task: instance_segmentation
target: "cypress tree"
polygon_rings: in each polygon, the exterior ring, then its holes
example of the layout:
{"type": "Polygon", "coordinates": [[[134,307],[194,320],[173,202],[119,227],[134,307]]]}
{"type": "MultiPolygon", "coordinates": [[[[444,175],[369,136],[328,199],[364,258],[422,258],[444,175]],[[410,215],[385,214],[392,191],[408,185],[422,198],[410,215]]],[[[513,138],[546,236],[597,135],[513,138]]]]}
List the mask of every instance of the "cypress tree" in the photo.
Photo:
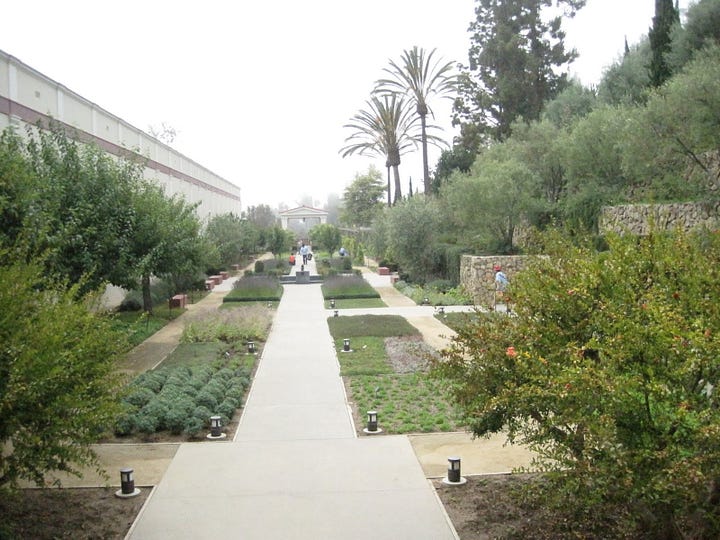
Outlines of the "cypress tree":
{"type": "Polygon", "coordinates": [[[649,38],[652,54],[649,68],[651,85],[657,87],[663,84],[672,74],[667,62],[666,57],[671,47],[671,31],[674,25],[679,23],[679,9],[673,4],[673,0],[655,0],[655,15],[653,18],[653,25],[649,32],[649,38]]]}

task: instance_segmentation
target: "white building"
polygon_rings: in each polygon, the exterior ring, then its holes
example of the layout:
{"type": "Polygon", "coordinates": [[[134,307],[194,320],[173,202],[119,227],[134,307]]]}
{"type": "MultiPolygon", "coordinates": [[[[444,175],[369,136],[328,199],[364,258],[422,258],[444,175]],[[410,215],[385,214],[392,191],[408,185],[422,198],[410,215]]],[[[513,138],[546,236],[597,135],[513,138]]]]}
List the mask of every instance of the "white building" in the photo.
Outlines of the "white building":
{"type": "Polygon", "coordinates": [[[102,108],[35,70],[12,56],[0,50],[0,131],[11,125],[17,125],[19,133],[23,134],[25,125],[35,125],[39,121],[46,123],[51,119],[76,130],[83,140],[89,140],[112,155],[122,156],[132,152],[140,155],[146,160],[145,177],[158,182],[168,195],[182,194],[189,203],[201,203],[197,209],[198,217],[203,220],[213,215],[227,213],[241,214],[240,188],[102,108]]]}

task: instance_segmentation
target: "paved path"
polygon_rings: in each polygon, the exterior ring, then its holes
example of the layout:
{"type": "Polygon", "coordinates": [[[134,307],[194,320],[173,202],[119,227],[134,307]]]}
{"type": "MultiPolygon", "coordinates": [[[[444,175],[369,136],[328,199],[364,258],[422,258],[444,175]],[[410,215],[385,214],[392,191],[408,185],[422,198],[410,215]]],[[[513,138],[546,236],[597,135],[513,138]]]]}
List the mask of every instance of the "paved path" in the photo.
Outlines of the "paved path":
{"type": "Polygon", "coordinates": [[[356,438],[339,371],[339,367],[326,322],[328,314],[323,305],[319,284],[286,286],[268,339],[234,441],[182,444],[128,537],[141,539],[237,537],[247,539],[386,539],[455,539],[456,535],[406,436],[356,438]]]}

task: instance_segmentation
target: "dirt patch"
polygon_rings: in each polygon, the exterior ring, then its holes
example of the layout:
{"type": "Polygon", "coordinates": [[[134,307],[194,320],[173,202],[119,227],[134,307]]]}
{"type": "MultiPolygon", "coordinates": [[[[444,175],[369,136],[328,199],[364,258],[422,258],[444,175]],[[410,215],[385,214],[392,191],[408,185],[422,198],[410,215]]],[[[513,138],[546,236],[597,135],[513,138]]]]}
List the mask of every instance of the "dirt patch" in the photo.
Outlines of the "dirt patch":
{"type": "Polygon", "coordinates": [[[384,343],[390,365],[396,373],[410,373],[420,371],[426,371],[431,358],[437,358],[438,354],[435,350],[424,342],[422,336],[403,336],[401,337],[390,337],[385,339],[384,343]]]}
{"type": "Polygon", "coordinates": [[[25,538],[38,540],[68,538],[79,540],[116,539],[124,538],[150,493],[151,488],[143,488],[138,496],[128,499],[122,499],[115,496],[116,488],[84,488],[82,489],[25,489],[13,495],[4,494],[0,499],[0,538],[5,539],[25,538]]]}

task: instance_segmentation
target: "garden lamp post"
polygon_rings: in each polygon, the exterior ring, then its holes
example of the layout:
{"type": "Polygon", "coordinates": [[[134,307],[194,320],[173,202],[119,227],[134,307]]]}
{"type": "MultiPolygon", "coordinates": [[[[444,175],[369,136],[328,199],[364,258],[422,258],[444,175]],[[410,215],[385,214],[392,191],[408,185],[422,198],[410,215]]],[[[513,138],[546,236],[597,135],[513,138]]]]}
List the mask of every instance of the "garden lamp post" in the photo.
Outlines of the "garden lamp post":
{"type": "Polygon", "coordinates": [[[248,354],[255,354],[256,352],[255,345],[254,341],[248,341],[248,354]]]}
{"type": "Polygon", "coordinates": [[[214,440],[221,439],[225,439],[227,435],[222,432],[221,416],[217,415],[210,416],[210,432],[207,436],[208,439],[214,440]]]}
{"type": "Polygon", "coordinates": [[[449,467],[448,465],[447,477],[442,480],[443,483],[450,485],[460,485],[466,483],[468,480],[461,476],[461,461],[460,457],[456,457],[448,457],[449,467]]]}
{"type": "Polygon", "coordinates": [[[133,475],[134,469],[130,468],[120,468],[121,489],[115,492],[115,496],[122,498],[128,498],[136,496],[140,493],[140,490],[135,487],[133,475]]]}

